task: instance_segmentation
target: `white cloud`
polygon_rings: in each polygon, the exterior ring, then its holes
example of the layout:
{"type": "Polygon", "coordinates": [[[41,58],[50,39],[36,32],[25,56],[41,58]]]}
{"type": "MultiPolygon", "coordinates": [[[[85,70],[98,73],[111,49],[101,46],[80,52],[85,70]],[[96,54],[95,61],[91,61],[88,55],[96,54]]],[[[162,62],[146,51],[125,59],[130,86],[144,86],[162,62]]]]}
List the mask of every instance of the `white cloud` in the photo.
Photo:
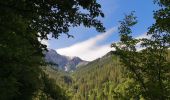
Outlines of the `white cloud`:
{"type": "MultiPolygon", "coordinates": [[[[142,38],[150,39],[151,37],[151,35],[147,35],[147,33],[143,33],[143,34],[136,37],[136,39],[144,39],[142,38]]],[[[145,47],[141,47],[141,43],[143,42],[140,42],[136,44],[137,51],[139,51],[145,49],[145,47]]]]}
{"type": "MultiPolygon", "coordinates": [[[[144,34],[139,35],[136,37],[133,38],[138,39],[145,39],[143,38],[147,39],[150,39],[151,37],[151,35],[147,35],[147,33],[142,33],[144,34]]],[[[141,47],[141,43],[143,42],[140,42],[136,44],[136,48],[138,52],[139,51],[145,48],[143,47],[141,47]]],[[[119,41],[115,41],[117,42],[113,42],[116,43],[121,42],[119,41]]]]}
{"type": "Polygon", "coordinates": [[[45,39],[41,40],[39,37],[38,40],[39,41],[43,44],[47,46],[48,49],[50,45],[47,39],[46,41],[45,39]]]}
{"type": "Polygon", "coordinates": [[[44,39],[40,41],[41,43],[47,46],[47,49],[50,45],[48,41],[49,40],[44,40],[44,39]]]}
{"type": "Polygon", "coordinates": [[[112,28],[106,32],[98,35],[94,37],[89,39],[75,44],[65,48],[61,48],[56,50],[59,54],[70,56],[76,56],[82,58],[84,60],[91,61],[103,56],[104,55],[108,52],[112,50],[110,49],[114,49],[110,47],[110,44],[100,45],[97,44],[100,42],[101,42],[106,39],[117,29],[114,28],[116,27],[112,28]]]}
{"type": "Polygon", "coordinates": [[[151,35],[147,35],[147,33],[144,33],[136,37],[136,39],[140,39],[144,38],[148,39],[151,38],[151,35]]]}
{"type": "MultiPolygon", "coordinates": [[[[47,46],[48,49],[50,45],[48,41],[48,40],[38,38],[38,42],[39,41],[43,44],[47,46]]],[[[48,39],[50,36],[51,35],[47,35],[48,39]]],[[[38,35],[41,35],[39,32],[38,35]]]]}

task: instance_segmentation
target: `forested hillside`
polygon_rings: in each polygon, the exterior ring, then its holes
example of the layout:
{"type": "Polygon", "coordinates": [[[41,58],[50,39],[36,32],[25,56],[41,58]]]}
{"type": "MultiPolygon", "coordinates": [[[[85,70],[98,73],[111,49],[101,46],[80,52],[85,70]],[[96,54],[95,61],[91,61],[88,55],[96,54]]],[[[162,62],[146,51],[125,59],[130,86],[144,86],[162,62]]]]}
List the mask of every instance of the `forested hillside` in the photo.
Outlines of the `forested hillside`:
{"type": "Polygon", "coordinates": [[[117,6],[109,2],[114,0],[103,1],[93,0],[0,0],[0,100],[81,100],[170,100],[170,0],[152,0],[156,7],[154,7],[146,0],[141,0],[147,5],[146,7],[139,3],[140,7],[135,3],[130,1],[118,0],[116,1],[121,1],[117,6]],[[57,39],[64,34],[69,38],[74,36],[78,39],[73,40],[72,42],[63,40],[62,43],[57,43],[52,39],[57,39]],[[48,52],[49,48],[62,51],[64,55],[72,55],[78,54],[77,57],[70,58],[66,56],[59,55],[54,51],[48,52]],[[116,22],[121,18],[121,13],[125,13],[132,10],[136,10],[124,15],[126,16],[117,24],[116,22]],[[147,10],[152,7],[152,18],[149,19],[147,10]],[[110,7],[106,5],[104,10],[101,5],[106,3],[111,4],[110,7]],[[114,31],[118,33],[119,37],[117,35],[111,36],[111,32],[114,31]],[[98,35],[98,32],[109,33],[102,36],[98,35]],[[104,56],[102,56],[112,48],[115,50],[108,53],[104,56]],[[136,18],[135,11],[139,12],[137,17],[136,18]],[[112,31],[106,31],[110,26],[112,31]],[[138,18],[142,24],[138,25],[138,18]],[[137,34],[141,32],[141,31],[147,34],[137,34]],[[91,30],[91,29],[95,29],[97,33],[91,30]],[[82,26],[87,27],[83,30],[82,26]],[[91,57],[95,61],[87,62],[92,60],[91,57]],[[91,28],[90,30],[86,30],[86,28],[91,28]],[[140,18],[144,18],[141,22],[140,18]],[[75,27],[79,26],[79,30],[75,27]],[[115,31],[113,26],[116,26],[115,31]],[[133,7],[130,6],[134,3],[133,7]],[[55,54],[58,58],[54,57],[55,54]],[[106,19],[100,19],[105,17],[106,19]],[[92,37],[96,34],[96,37],[92,37]],[[94,59],[93,56],[97,56],[94,59]]]}
{"type": "Polygon", "coordinates": [[[113,53],[115,52],[109,52],[108,54],[103,57],[96,60],[92,62],[85,66],[83,66],[74,72],[72,76],[74,77],[75,81],[74,86],[73,84],[74,92],[75,92],[74,95],[73,100],[112,100],[114,95],[113,91],[116,85],[120,83],[121,79],[120,74],[121,76],[121,65],[120,65],[118,57],[113,53]]]}
{"type": "Polygon", "coordinates": [[[121,81],[121,66],[118,57],[113,53],[115,52],[109,52],[109,53],[101,58],[95,60],[84,66],[79,67],[77,70],[71,73],[69,73],[59,70],[53,69],[50,66],[46,67],[46,71],[49,75],[51,77],[55,79],[57,84],[64,88],[72,100],[96,100],[94,99],[101,100],[112,100],[112,99],[114,95],[113,91],[116,85],[120,83],[121,81]]]}
{"type": "MultiPolygon", "coordinates": [[[[45,67],[46,74],[47,72],[51,78],[55,79],[57,84],[63,88],[70,97],[71,100],[115,100],[116,96],[114,91],[117,85],[123,81],[122,75],[123,71],[123,67],[120,62],[119,59],[118,55],[114,51],[110,52],[101,58],[95,60],[84,66],[79,67],[78,69],[73,72],[70,72],[70,73],[60,70],[53,69],[52,66],[49,66],[45,67]]],[[[170,50],[169,53],[168,59],[170,60],[170,50]]]]}

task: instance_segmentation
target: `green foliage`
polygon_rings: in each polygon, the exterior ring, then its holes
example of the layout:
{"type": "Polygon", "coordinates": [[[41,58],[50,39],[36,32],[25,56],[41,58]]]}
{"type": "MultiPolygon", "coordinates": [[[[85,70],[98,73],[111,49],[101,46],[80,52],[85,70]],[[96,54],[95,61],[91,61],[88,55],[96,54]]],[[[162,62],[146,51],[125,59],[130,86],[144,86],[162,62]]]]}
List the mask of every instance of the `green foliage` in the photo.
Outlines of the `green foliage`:
{"type": "Polygon", "coordinates": [[[65,89],[69,89],[65,92],[75,100],[103,100],[124,99],[140,99],[155,100],[153,99],[164,100],[170,98],[170,80],[169,67],[170,63],[168,59],[170,59],[167,55],[170,41],[170,20],[169,16],[170,6],[169,8],[170,0],[155,0],[162,8],[154,13],[155,22],[149,29],[148,35],[152,37],[149,39],[143,39],[137,40],[131,36],[132,30],[129,28],[137,23],[136,19],[133,15],[133,13],[125,18],[121,23],[120,29],[121,42],[113,45],[117,49],[117,53],[119,56],[125,67],[122,68],[117,57],[107,56],[101,59],[99,59],[79,69],[70,76],[67,73],[57,72],[57,77],[55,76],[56,72],[52,70],[45,71],[50,73],[49,77],[43,73],[41,66],[44,65],[43,55],[42,51],[46,50],[46,46],[41,44],[38,39],[48,39],[47,35],[52,33],[52,37],[57,38],[63,33],[70,37],[69,31],[69,27],[75,27],[82,24],[86,27],[95,27],[99,32],[104,31],[104,28],[102,24],[97,18],[99,16],[104,17],[104,15],[100,9],[102,7],[94,0],[89,0],[87,1],[81,0],[19,0],[1,0],[0,3],[0,66],[0,100],[30,100],[34,99],[43,100],[57,99],[64,100],[68,99],[64,91],[59,87],[61,86],[65,89]],[[144,49],[139,52],[137,51],[136,46],[139,42],[144,49]],[[50,78],[54,78],[58,81],[56,82],[50,78]],[[85,11],[79,10],[84,9],[85,11]]]}
{"type": "MultiPolygon", "coordinates": [[[[22,98],[28,100],[34,95],[34,92],[38,89],[40,70],[41,72],[40,68],[37,67],[35,67],[41,65],[43,60],[42,61],[41,53],[37,51],[41,51],[40,49],[36,50],[33,48],[37,48],[37,44],[33,45],[30,45],[30,41],[27,39],[23,38],[22,34],[23,35],[24,33],[26,37],[29,33],[30,34],[30,39],[35,40],[34,33],[30,33],[21,32],[21,30],[25,30],[23,25],[21,24],[16,24],[16,26],[20,26],[20,30],[18,33],[18,34],[9,29],[4,30],[0,30],[1,31],[0,42],[1,40],[0,47],[0,92],[0,99],[5,100],[9,100],[13,99],[14,100],[16,99],[17,100],[22,98]]],[[[8,25],[10,23],[9,21],[8,25]]],[[[2,26],[1,29],[3,28],[2,26]]]]}
{"type": "MultiPolygon", "coordinates": [[[[129,75],[130,75],[127,71],[126,67],[122,67],[124,66],[120,63],[118,52],[110,52],[105,56],[101,58],[91,62],[87,65],[79,67],[76,71],[69,73],[59,70],[53,69],[53,67],[52,66],[48,66],[45,68],[45,72],[50,75],[49,76],[49,77],[55,79],[56,83],[65,90],[67,95],[68,95],[71,100],[130,100],[128,99],[135,100],[145,100],[143,96],[141,95],[143,90],[139,82],[132,78],[125,78],[129,75]]],[[[167,57],[170,57],[170,53],[169,51],[169,56],[167,57]]]]}
{"type": "Polygon", "coordinates": [[[115,92],[115,96],[116,94],[115,99],[126,100],[130,100],[128,99],[133,100],[137,100],[142,99],[142,96],[140,95],[141,89],[139,84],[137,84],[135,80],[129,78],[128,77],[125,81],[118,85],[117,86],[114,90],[115,92]]]}
{"type": "Polygon", "coordinates": [[[113,98],[113,90],[116,85],[121,81],[120,77],[121,71],[121,67],[119,63],[119,59],[114,55],[111,54],[114,52],[110,52],[109,54],[100,59],[98,59],[92,62],[87,65],[82,67],[76,71],[73,75],[73,76],[75,79],[75,87],[76,87],[74,91],[76,91],[74,97],[75,100],[77,100],[79,99],[75,97],[81,95],[81,97],[82,100],[90,99],[91,98],[95,99],[100,100],[106,99],[107,100],[109,96],[110,97],[113,98]],[[80,94],[84,94],[82,95],[80,94]]]}
{"type": "Polygon", "coordinates": [[[55,80],[53,79],[48,78],[48,77],[45,73],[42,77],[43,85],[44,85],[42,90],[46,96],[48,98],[45,100],[49,100],[50,98],[54,100],[68,100],[68,98],[63,90],[57,85],[56,84],[55,80]]]}
{"type": "Polygon", "coordinates": [[[53,70],[52,68],[48,67],[46,67],[46,73],[48,73],[50,77],[56,80],[58,85],[65,89],[68,96],[70,96],[70,99],[73,100],[113,100],[114,95],[113,91],[114,89],[117,85],[118,84],[122,82],[121,77],[120,77],[122,72],[121,71],[121,67],[119,63],[119,58],[117,57],[115,52],[110,52],[105,56],[90,63],[84,66],[79,67],[75,72],[67,73],[63,72],[59,70],[53,70]]]}
{"type": "Polygon", "coordinates": [[[160,1],[157,2],[162,6],[161,10],[159,10],[154,13],[154,17],[156,21],[156,23],[152,25],[149,29],[148,33],[147,33],[151,38],[136,39],[131,36],[132,32],[130,28],[136,24],[136,18],[132,12],[130,15],[126,15],[124,20],[120,21],[119,34],[120,32],[121,42],[112,44],[113,47],[115,47],[121,59],[122,64],[125,66],[125,75],[123,76],[125,81],[116,88],[116,93],[118,97],[126,100],[129,99],[140,99],[155,100],[153,99],[162,100],[166,100],[170,99],[170,86],[169,88],[170,80],[169,76],[170,68],[169,69],[170,62],[168,59],[168,52],[170,40],[169,28],[170,30],[168,19],[169,21],[169,16],[168,12],[170,11],[169,6],[169,1],[165,2],[164,0],[160,1]],[[137,45],[139,45],[144,48],[140,51],[137,51],[137,45]]]}
{"type": "Polygon", "coordinates": [[[69,88],[72,86],[73,82],[73,80],[69,73],[66,72],[58,69],[53,69],[53,67],[52,66],[48,66],[44,68],[45,74],[46,72],[49,76],[51,78],[55,80],[57,85],[61,87],[62,87],[62,89],[66,91],[67,96],[71,96],[72,94],[72,90],[69,88]]]}
{"type": "Polygon", "coordinates": [[[150,39],[136,39],[131,36],[132,31],[131,28],[133,26],[137,23],[136,17],[134,17],[134,13],[129,14],[131,15],[127,15],[123,21],[120,21],[121,25],[119,28],[120,32],[121,42],[112,45],[118,50],[116,52],[112,52],[105,56],[77,69],[74,73],[67,73],[59,71],[55,71],[47,67],[48,71],[47,72],[51,77],[55,78],[61,87],[65,87],[65,89],[69,95],[72,100],[153,100],[157,99],[160,100],[164,100],[169,99],[169,70],[170,52],[168,49],[169,44],[164,45],[158,41],[162,39],[156,39],[153,37],[150,39]],[[136,47],[140,42],[142,47],[146,47],[141,50],[142,51],[138,51],[136,47]],[[158,44],[163,45],[164,46],[163,51],[158,44]],[[161,74],[161,81],[159,79],[159,71],[161,74]],[[162,87],[160,84],[162,80],[162,87]],[[64,79],[70,80],[69,82],[64,79]],[[121,62],[119,62],[119,57],[121,62]]]}
{"type": "MultiPolygon", "coordinates": [[[[46,46],[40,43],[39,39],[48,39],[47,35],[52,33],[52,37],[57,38],[63,33],[67,34],[69,38],[70,36],[68,33],[70,26],[74,27],[78,26],[82,24],[86,27],[95,27],[99,31],[104,31],[104,28],[102,24],[97,18],[99,16],[105,17],[104,16],[100,9],[102,7],[94,0],[88,0],[88,3],[81,0],[21,0],[0,0],[0,43],[0,100],[31,100],[35,96],[37,91],[41,88],[41,75],[42,71],[40,67],[42,65],[44,65],[43,57],[43,53],[46,48],[46,46]],[[83,13],[83,12],[79,10],[83,8],[88,13],[83,13]]],[[[52,84],[51,82],[48,84],[52,84]]],[[[51,92],[53,93],[53,89],[51,92]]]]}
{"type": "Polygon", "coordinates": [[[69,99],[64,90],[58,85],[57,85],[55,80],[51,78],[44,72],[42,72],[40,78],[41,76],[40,85],[39,83],[40,88],[38,90],[35,94],[33,98],[31,99],[34,100],[67,100],[69,99]]]}
{"type": "MultiPolygon", "coordinates": [[[[52,36],[56,38],[62,33],[66,33],[69,37],[70,36],[67,32],[69,31],[69,27],[72,26],[74,27],[79,25],[82,24],[87,27],[89,27],[93,26],[99,31],[103,31],[104,29],[101,22],[95,18],[99,16],[105,17],[104,16],[104,15],[100,9],[101,5],[96,2],[96,0],[89,0],[85,2],[82,0],[64,0],[60,1],[54,0],[49,1],[47,0],[33,0],[13,1],[1,0],[0,3],[1,11],[0,16],[1,14],[1,20],[2,22],[0,26],[5,29],[8,27],[9,28],[13,28],[9,26],[13,25],[14,29],[16,28],[15,24],[21,22],[18,22],[18,18],[22,23],[23,21],[23,25],[27,24],[26,28],[30,30],[30,31],[34,31],[39,32],[40,35],[36,35],[42,39],[47,39],[47,34],[48,34],[52,33],[53,35],[52,36]],[[7,26],[3,27],[6,22],[6,21],[10,22],[7,26]],[[88,13],[83,13],[80,9],[84,9],[88,13]],[[14,24],[9,24],[12,23],[14,24]]],[[[18,29],[20,28],[19,26],[18,29]]]]}

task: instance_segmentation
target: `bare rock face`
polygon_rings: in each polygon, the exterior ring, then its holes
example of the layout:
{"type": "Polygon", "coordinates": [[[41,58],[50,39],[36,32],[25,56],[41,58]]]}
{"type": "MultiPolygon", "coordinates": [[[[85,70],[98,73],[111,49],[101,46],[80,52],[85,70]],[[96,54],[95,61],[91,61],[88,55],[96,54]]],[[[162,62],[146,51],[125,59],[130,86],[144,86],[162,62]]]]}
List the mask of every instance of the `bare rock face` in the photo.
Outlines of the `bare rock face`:
{"type": "Polygon", "coordinates": [[[74,71],[78,66],[85,65],[89,62],[85,61],[78,57],[72,57],[72,58],[70,57],[58,54],[55,50],[51,49],[49,50],[47,51],[49,52],[45,52],[45,60],[46,62],[54,64],[55,67],[61,69],[65,71],[74,71]]]}

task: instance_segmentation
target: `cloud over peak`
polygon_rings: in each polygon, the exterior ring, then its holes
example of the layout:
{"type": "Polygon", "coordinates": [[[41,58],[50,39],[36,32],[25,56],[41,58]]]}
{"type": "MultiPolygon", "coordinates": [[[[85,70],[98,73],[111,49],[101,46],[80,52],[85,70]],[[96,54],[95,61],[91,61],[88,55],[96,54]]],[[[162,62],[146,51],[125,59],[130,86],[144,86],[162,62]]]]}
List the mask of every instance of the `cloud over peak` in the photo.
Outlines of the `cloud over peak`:
{"type": "Polygon", "coordinates": [[[107,36],[110,36],[114,31],[115,33],[116,28],[114,27],[110,29],[104,33],[102,33],[96,36],[86,40],[72,45],[68,47],[62,48],[56,50],[57,52],[63,55],[72,56],[76,56],[82,58],[84,60],[91,61],[103,56],[104,55],[108,52],[111,51],[112,48],[110,48],[110,43],[108,44],[102,45],[98,45],[98,43],[103,41],[109,37],[107,36]]]}

